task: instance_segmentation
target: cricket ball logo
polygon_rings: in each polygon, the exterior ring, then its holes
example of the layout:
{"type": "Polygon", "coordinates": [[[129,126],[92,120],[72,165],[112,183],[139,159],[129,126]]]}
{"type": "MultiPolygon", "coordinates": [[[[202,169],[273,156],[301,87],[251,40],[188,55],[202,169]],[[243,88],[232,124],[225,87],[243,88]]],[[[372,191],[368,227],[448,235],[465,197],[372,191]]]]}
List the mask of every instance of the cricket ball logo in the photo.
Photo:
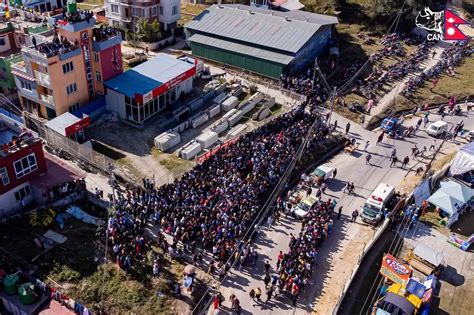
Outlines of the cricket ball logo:
{"type": "Polygon", "coordinates": [[[455,14],[451,11],[447,9],[440,11],[433,11],[429,8],[425,7],[423,12],[419,12],[415,20],[415,25],[430,32],[426,38],[431,41],[438,40],[466,40],[470,39],[457,27],[460,25],[469,23],[455,14]]]}

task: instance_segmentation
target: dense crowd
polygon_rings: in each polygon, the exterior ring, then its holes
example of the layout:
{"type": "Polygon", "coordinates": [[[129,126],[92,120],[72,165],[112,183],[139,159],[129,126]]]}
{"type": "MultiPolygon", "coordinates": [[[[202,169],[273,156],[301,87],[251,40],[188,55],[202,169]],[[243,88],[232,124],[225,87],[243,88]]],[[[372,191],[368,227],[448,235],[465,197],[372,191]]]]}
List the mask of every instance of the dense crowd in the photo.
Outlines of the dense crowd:
{"type": "Polygon", "coordinates": [[[458,66],[465,57],[471,56],[473,50],[468,41],[454,42],[451,46],[443,51],[440,59],[435,66],[423,72],[419,75],[410,79],[402,92],[402,94],[409,97],[413,95],[419,87],[420,88],[427,80],[433,80],[433,88],[436,86],[439,76],[444,72],[452,76],[454,75],[454,68],[458,66]]]}
{"type": "MultiPolygon", "coordinates": [[[[164,185],[156,189],[147,183],[146,188],[128,188],[124,197],[121,193],[115,202],[117,212],[109,221],[109,233],[114,252],[121,267],[128,271],[137,262],[144,261],[149,242],[143,233],[148,220],[152,219],[164,232],[174,236],[168,252],[172,252],[179,256],[177,243],[181,241],[192,254],[208,249],[216,262],[223,262],[228,260],[236,246],[237,242],[251,225],[270,190],[277,182],[296,152],[303,138],[314,121],[318,117],[316,113],[307,113],[300,107],[243,136],[236,144],[220,150],[204,163],[196,167],[171,184],[164,185]]],[[[322,126],[313,136],[313,142],[327,135],[328,130],[322,126]]],[[[167,246],[164,240],[162,247],[167,246]]]]}
{"type": "Polygon", "coordinates": [[[336,205],[336,201],[329,198],[326,202],[320,203],[313,207],[302,220],[302,229],[297,237],[291,235],[289,247],[290,249],[288,253],[279,255],[277,265],[277,271],[279,277],[275,286],[280,293],[286,290],[291,293],[294,305],[300,293],[311,277],[314,266],[315,266],[318,253],[320,247],[331,231],[333,222],[330,216],[336,205]]]}
{"type": "Polygon", "coordinates": [[[414,52],[407,57],[388,66],[382,64],[378,67],[374,67],[373,73],[363,80],[357,80],[357,88],[359,92],[369,98],[373,96],[376,90],[381,89],[386,84],[392,83],[400,80],[409,74],[421,70],[420,64],[429,57],[429,42],[422,42],[414,52]]]}

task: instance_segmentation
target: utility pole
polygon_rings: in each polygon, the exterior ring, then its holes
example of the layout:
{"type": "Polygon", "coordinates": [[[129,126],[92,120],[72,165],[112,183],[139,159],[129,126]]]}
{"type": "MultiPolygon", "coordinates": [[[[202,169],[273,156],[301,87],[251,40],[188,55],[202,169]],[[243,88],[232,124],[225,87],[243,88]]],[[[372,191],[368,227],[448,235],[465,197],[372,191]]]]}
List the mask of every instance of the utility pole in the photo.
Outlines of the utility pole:
{"type": "Polygon", "coordinates": [[[329,118],[327,124],[330,125],[331,121],[331,119],[335,102],[336,100],[337,87],[335,86],[334,85],[332,96],[330,112],[329,118]]]}
{"type": "Polygon", "coordinates": [[[316,76],[316,73],[318,65],[317,61],[317,57],[315,58],[314,69],[313,73],[312,86],[312,92],[314,89],[315,80],[316,76]]]}

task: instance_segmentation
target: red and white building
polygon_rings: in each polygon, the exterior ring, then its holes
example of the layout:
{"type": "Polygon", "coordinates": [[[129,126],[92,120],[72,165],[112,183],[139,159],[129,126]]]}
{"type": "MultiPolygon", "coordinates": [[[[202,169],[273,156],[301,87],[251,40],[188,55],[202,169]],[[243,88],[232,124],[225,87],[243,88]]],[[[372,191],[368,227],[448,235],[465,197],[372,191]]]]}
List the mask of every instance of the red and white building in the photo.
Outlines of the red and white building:
{"type": "Polygon", "coordinates": [[[20,209],[33,201],[33,191],[30,185],[30,181],[47,173],[47,168],[41,140],[35,136],[32,132],[26,131],[20,118],[4,112],[0,114],[0,217],[8,216],[13,212],[20,209]]]}
{"type": "Polygon", "coordinates": [[[104,82],[106,90],[106,106],[108,110],[118,113],[119,117],[138,126],[142,126],[148,119],[154,116],[180,99],[181,96],[191,92],[193,88],[193,78],[196,73],[196,62],[192,61],[181,60],[169,55],[161,53],[152,59],[109,80],[104,82]]]}

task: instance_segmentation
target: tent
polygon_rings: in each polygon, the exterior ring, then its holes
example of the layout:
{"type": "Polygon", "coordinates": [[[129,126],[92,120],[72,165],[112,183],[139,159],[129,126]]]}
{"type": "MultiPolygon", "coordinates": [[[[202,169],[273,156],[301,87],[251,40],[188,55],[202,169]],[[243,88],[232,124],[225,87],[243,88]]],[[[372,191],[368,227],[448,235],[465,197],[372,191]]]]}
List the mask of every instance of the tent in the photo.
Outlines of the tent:
{"type": "Polygon", "coordinates": [[[432,204],[438,207],[450,217],[459,212],[466,203],[470,202],[474,196],[474,190],[459,183],[451,180],[445,182],[441,182],[441,186],[427,201],[432,204]]]}
{"type": "Polygon", "coordinates": [[[450,171],[451,175],[460,175],[474,170],[474,142],[470,142],[461,148],[456,155],[450,166],[450,171]]]}

